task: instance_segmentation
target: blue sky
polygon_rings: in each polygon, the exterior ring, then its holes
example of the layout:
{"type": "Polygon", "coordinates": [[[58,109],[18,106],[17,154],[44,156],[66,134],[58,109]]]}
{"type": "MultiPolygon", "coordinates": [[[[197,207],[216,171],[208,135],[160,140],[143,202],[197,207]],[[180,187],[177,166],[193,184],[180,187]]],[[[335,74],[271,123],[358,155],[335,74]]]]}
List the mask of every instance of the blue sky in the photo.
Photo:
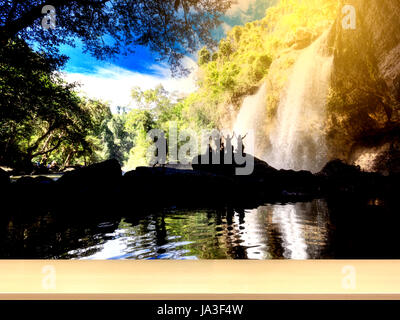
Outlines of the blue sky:
{"type": "Polygon", "coordinates": [[[81,43],[77,43],[75,48],[68,46],[61,46],[61,52],[69,57],[69,60],[64,71],[68,72],[87,73],[89,74],[95,72],[98,67],[106,67],[112,65],[114,65],[125,69],[142,73],[153,74],[156,72],[152,67],[156,62],[154,58],[154,55],[148,48],[140,46],[135,48],[135,53],[128,56],[120,55],[108,61],[97,60],[88,53],[83,53],[82,47],[81,43]]]}
{"type": "MultiPolygon", "coordinates": [[[[98,60],[87,53],[83,53],[81,43],[77,43],[76,47],[63,46],[60,51],[70,58],[64,70],[66,80],[81,83],[81,92],[90,97],[100,99],[109,102],[114,111],[118,105],[134,107],[130,98],[130,91],[132,87],[138,86],[144,89],[150,89],[161,83],[168,91],[179,91],[184,94],[192,92],[196,89],[195,80],[196,57],[187,57],[183,63],[194,71],[189,77],[182,79],[171,78],[168,65],[156,61],[154,53],[145,47],[135,47],[135,53],[128,56],[118,56],[112,60],[106,61],[98,60]]],[[[237,0],[237,4],[228,11],[227,15],[223,18],[224,23],[215,33],[218,38],[223,37],[226,31],[236,25],[242,25],[247,22],[256,20],[264,16],[265,11],[270,2],[276,2],[273,0],[237,0]]]]}

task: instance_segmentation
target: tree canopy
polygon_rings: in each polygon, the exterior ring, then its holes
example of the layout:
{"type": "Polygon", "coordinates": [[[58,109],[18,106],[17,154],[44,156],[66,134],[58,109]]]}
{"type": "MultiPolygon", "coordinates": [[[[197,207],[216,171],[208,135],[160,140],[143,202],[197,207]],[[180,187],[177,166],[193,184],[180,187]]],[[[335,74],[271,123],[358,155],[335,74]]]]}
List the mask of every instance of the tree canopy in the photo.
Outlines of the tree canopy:
{"type": "Polygon", "coordinates": [[[82,42],[84,50],[96,57],[102,59],[121,54],[133,53],[136,45],[147,46],[158,55],[159,60],[167,60],[175,74],[187,71],[181,64],[181,59],[187,54],[192,54],[196,52],[200,45],[205,44],[209,46],[215,45],[211,32],[220,22],[221,15],[230,7],[232,0],[55,0],[50,3],[56,9],[56,28],[45,30],[40,23],[43,18],[42,8],[48,3],[42,0],[19,1],[15,0],[0,0],[0,44],[4,45],[11,39],[21,38],[30,44],[34,43],[46,52],[57,55],[59,45],[63,44],[76,45],[77,39],[82,42]]]}
{"type": "Polygon", "coordinates": [[[75,90],[75,84],[67,84],[56,71],[57,67],[64,62],[58,59],[51,59],[35,52],[22,40],[10,42],[0,50],[0,162],[15,167],[29,168],[32,160],[39,157],[46,163],[45,159],[57,150],[59,155],[57,160],[68,163],[73,153],[75,157],[86,157],[91,156],[96,148],[90,137],[98,134],[102,121],[110,112],[109,107],[103,103],[79,97],[75,90]]]}

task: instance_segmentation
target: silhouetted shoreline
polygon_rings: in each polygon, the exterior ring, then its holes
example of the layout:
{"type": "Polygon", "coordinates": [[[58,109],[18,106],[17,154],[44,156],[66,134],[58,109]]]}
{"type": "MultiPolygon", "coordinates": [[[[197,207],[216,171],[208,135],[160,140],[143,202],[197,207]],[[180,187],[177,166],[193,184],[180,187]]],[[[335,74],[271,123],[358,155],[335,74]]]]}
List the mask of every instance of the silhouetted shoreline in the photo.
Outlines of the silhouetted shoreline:
{"type": "Polygon", "coordinates": [[[263,161],[254,157],[254,172],[250,175],[239,176],[232,173],[234,165],[193,165],[194,170],[186,170],[164,167],[139,167],[122,175],[120,164],[114,159],[66,172],[56,181],[48,177],[42,176],[35,177],[25,176],[12,183],[4,171],[1,176],[1,185],[7,202],[18,202],[25,198],[27,206],[64,203],[82,206],[86,203],[93,205],[96,201],[103,207],[113,197],[121,198],[120,203],[134,201],[136,206],[155,207],[167,207],[171,205],[195,207],[209,207],[226,204],[247,207],[255,207],[261,203],[309,201],[316,198],[337,197],[344,195],[361,198],[378,197],[393,197],[398,189],[399,180],[397,175],[384,176],[380,174],[363,172],[356,167],[337,160],[330,161],[317,175],[307,171],[276,170],[263,161]]]}

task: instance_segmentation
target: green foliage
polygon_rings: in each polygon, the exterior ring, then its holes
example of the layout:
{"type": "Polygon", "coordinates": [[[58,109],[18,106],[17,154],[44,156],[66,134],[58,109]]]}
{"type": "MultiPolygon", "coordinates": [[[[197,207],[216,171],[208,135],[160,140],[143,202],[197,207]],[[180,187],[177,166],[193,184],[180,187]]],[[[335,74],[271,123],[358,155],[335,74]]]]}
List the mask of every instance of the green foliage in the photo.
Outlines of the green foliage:
{"type": "Polygon", "coordinates": [[[57,24],[55,29],[50,32],[45,30],[41,26],[42,15],[41,10],[46,3],[42,1],[31,0],[25,1],[13,0],[1,2],[0,11],[0,45],[2,46],[10,39],[14,39],[18,36],[30,43],[34,43],[47,52],[57,54],[59,45],[64,44],[75,45],[77,39],[81,40],[84,50],[101,59],[121,53],[132,53],[137,45],[145,46],[157,54],[159,58],[168,62],[174,72],[185,71],[180,62],[185,55],[193,53],[198,49],[198,44],[215,45],[210,31],[220,24],[220,17],[231,6],[231,0],[176,0],[172,1],[160,0],[117,0],[113,1],[95,0],[59,0],[52,3],[56,10],[57,24]]]}
{"type": "Polygon", "coordinates": [[[148,132],[154,127],[155,123],[153,116],[153,115],[149,110],[135,109],[128,113],[127,118],[125,125],[125,130],[134,136],[139,132],[148,132]]]}
{"type": "Polygon", "coordinates": [[[101,153],[101,158],[106,159],[116,159],[122,164],[128,160],[128,154],[131,149],[133,145],[133,140],[131,134],[126,129],[127,117],[126,112],[122,114],[115,114],[110,118],[103,121],[101,134],[102,142],[103,147],[101,153]]]}
{"type": "MultiPolygon", "coordinates": [[[[238,110],[245,96],[252,94],[268,76],[271,64],[281,58],[285,51],[289,49],[300,49],[308,45],[332,24],[338,12],[338,2],[334,0],[281,0],[276,5],[269,8],[263,19],[247,23],[243,26],[236,26],[228,32],[226,38],[221,40],[217,50],[211,53],[205,48],[199,51],[198,56],[199,71],[198,76],[199,89],[195,94],[188,98],[187,105],[188,112],[192,115],[192,119],[200,126],[208,126],[212,124],[223,128],[224,120],[228,115],[226,106],[231,104],[238,110]]],[[[278,93],[269,93],[266,109],[274,110],[276,106],[269,106],[269,102],[277,103],[278,93]]],[[[285,62],[280,68],[289,69],[292,65],[285,62]]],[[[274,74],[272,78],[278,79],[280,75],[274,74]]],[[[274,73],[279,72],[279,68],[275,68],[274,73]]],[[[277,86],[276,90],[281,90],[282,86],[277,86]]],[[[272,116],[273,112],[268,111],[272,116]]]]}
{"type": "MultiPolygon", "coordinates": [[[[148,160],[146,157],[147,151],[152,141],[147,137],[147,133],[153,129],[157,129],[162,130],[165,134],[166,139],[170,139],[170,128],[175,128],[179,132],[183,130],[190,129],[199,132],[204,128],[214,128],[215,122],[209,120],[209,114],[214,110],[205,110],[203,106],[195,105],[196,101],[200,100],[196,93],[189,96],[183,99],[166,91],[161,85],[153,89],[143,91],[138,88],[132,89],[132,96],[137,104],[138,108],[132,110],[126,115],[125,130],[133,140],[133,147],[129,153],[128,159],[125,163],[125,168],[128,170],[141,165],[148,165],[148,160]]],[[[178,146],[186,142],[179,142],[178,146]]],[[[167,161],[171,160],[167,154],[167,161]]]]}
{"type": "Polygon", "coordinates": [[[103,119],[109,112],[108,106],[96,101],[86,100],[78,97],[75,91],[75,86],[65,83],[56,70],[64,61],[33,52],[24,41],[10,42],[0,50],[0,162],[14,167],[29,167],[32,160],[48,163],[49,161],[56,160],[61,164],[71,162],[73,158],[77,161],[89,161],[97,148],[95,139],[90,138],[99,134],[99,128],[103,119]]]}
{"type": "Polygon", "coordinates": [[[139,108],[131,110],[128,114],[125,125],[125,129],[133,139],[133,148],[130,150],[126,167],[129,169],[148,164],[147,151],[152,141],[147,138],[147,133],[153,129],[159,129],[165,131],[168,138],[169,123],[174,121],[177,125],[181,120],[182,110],[182,106],[179,102],[179,99],[164,89],[162,85],[156,86],[156,88],[144,91],[137,87],[132,89],[132,97],[139,108]]]}
{"type": "MultiPolygon", "coordinates": [[[[184,98],[170,93],[160,86],[150,90],[132,89],[132,97],[138,107],[130,111],[112,115],[108,106],[101,102],[78,97],[73,86],[63,82],[57,71],[66,61],[55,54],[57,44],[68,43],[70,37],[78,33],[86,48],[95,56],[112,55],[119,51],[117,44],[101,47],[99,43],[105,35],[110,35],[116,40],[121,40],[122,34],[128,32],[131,36],[122,39],[131,43],[149,45],[151,49],[160,53],[162,58],[167,58],[175,69],[184,52],[196,50],[197,43],[193,42],[194,32],[207,44],[211,43],[208,32],[218,19],[218,15],[204,15],[204,12],[217,13],[226,9],[229,1],[198,1],[180,0],[172,1],[150,1],[165,9],[164,15],[175,18],[178,6],[184,8],[177,21],[167,20],[167,30],[159,30],[158,19],[155,24],[151,14],[155,7],[149,6],[149,11],[118,11],[122,15],[114,26],[104,24],[109,13],[105,11],[96,25],[105,29],[93,30],[85,23],[78,26],[86,26],[88,30],[71,30],[71,23],[77,16],[68,17],[64,27],[52,33],[32,33],[28,25],[21,28],[11,35],[10,26],[7,21],[0,25],[0,41],[17,34],[29,41],[41,39],[50,51],[48,55],[34,53],[22,40],[11,42],[0,48],[0,162],[12,165],[18,163],[29,163],[33,160],[47,163],[54,160],[63,165],[91,162],[116,157],[127,169],[147,164],[146,153],[151,142],[147,138],[147,133],[155,127],[166,132],[168,139],[168,128],[173,124],[180,130],[188,128],[198,131],[205,128],[222,128],[228,112],[232,112],[230,105],[237,111],[245,96],[251,94],[267,79],[272,85],[266,102],[267,114],[273,117],[284,77],[285,71],[290,69],[293,56],[285,57],[287,51],[294,51],[308,45],[333,23],[337,10],[337,0],[282,0],[275,6],[268,9],[263,19],[234,27],[217,46],[203,47],[198,53],[198,91],[184,98]],[[133,23],[136,12],[143,13],[144,24],[133,23]],[[152,28],[147,33],[145,26],[150,15],[152,28]],[[198,28],[185,35],[185,30],[194,24],[198,28]],[[94,31],[97,39],[88,38],[88,33],[94,31]],[[121,26],[131,26],[122,30],[121,26]]],[[[66,13],[74,9],[84,21],[100,9],[104,9],[102,1],[87,2],[81,9],[75,6],[82,1],[72,1],[60,11],[66,13]]],[[[33,1],[28,1],[24,7],[18,3],[18,14],[11,17],[10,21],[17,20],[30,12],[33,1]]],[[[135,9],[143,1],[117,1],[110,10],[124,10],[131,4],[135,9]]],[[[12,8],[8,5],[0,10],[1,17],[10,16],[12,8]]]]}
{"type": "Polygon", "coordinates": [[[297,41],[302,39],[298,38],[305,35],[310,36],[309,41],[316,39],[320,34],[331,26],[338,13],[339,1],[335,0],[280,0],[278,4],[267,10],[266,15],[259,23],[260,27],[264,28],[268,33],[265,44],[267,48],[272,52],[274,57],[278,56],[280,50],[292,45],[297,41]]]}
{"type": "Polygon", "coordinates": [[[203,47],[199,52],[199,65],[202,65],[206,63],[210,62],[211,56],[210,51],[205,47],[203,47]]]}
{"type": "Polygon", "coordinates": [[[219,57],[226,59],[230,57],[230,56],[233,52],[233,50],[231,42],[227,39],[222,39],[219,44],[218,53],[219,51],[219,57]]]}

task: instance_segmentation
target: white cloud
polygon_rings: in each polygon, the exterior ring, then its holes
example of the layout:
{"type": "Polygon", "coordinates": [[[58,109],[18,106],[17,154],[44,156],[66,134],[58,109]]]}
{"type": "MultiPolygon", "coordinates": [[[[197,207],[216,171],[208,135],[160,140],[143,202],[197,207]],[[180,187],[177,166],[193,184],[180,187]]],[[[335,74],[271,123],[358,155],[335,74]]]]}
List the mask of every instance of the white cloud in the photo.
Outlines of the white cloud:
{"type": "Polygon", "coordinates": [[[153,66],[153,70],[157,71],[158,76],[135,72],[113,65],[106,67],[97,67],[95,72],[91,73],[65,73],[64,76],[67,82],[78,82],[81,84],[80,91],[89,97],[108,101],[113,110],[118,106],[133,106],[133,102],[130,95],[133,87],[138,86],[144,90],[154,88],[161,83],[167,91],[176,91],[183,94],[188,94],[196,90],[195,79],[195,72],[196,64],[191,58],[185,58],[184,63],[185,66],[194,70],[187,78],[173,78],[170,73],[168,67],[164,65],[157,65],[153,66]]]}
{"type": "Polygon", "coordinates": [[[236,13],[239,10],[246,12],[251,4],[257,1],[255,0],[236,0],[237,3],[231,6],[232,7],[228,10],[227,15],[232,15],[236,13]]]}
{"type": "Polygon", "coordinates": [[[224,23],[221,24],[221,26],[225,34],[227,34],[232,28],[232,26],[231,26],[224,22],[224,23]]]}

